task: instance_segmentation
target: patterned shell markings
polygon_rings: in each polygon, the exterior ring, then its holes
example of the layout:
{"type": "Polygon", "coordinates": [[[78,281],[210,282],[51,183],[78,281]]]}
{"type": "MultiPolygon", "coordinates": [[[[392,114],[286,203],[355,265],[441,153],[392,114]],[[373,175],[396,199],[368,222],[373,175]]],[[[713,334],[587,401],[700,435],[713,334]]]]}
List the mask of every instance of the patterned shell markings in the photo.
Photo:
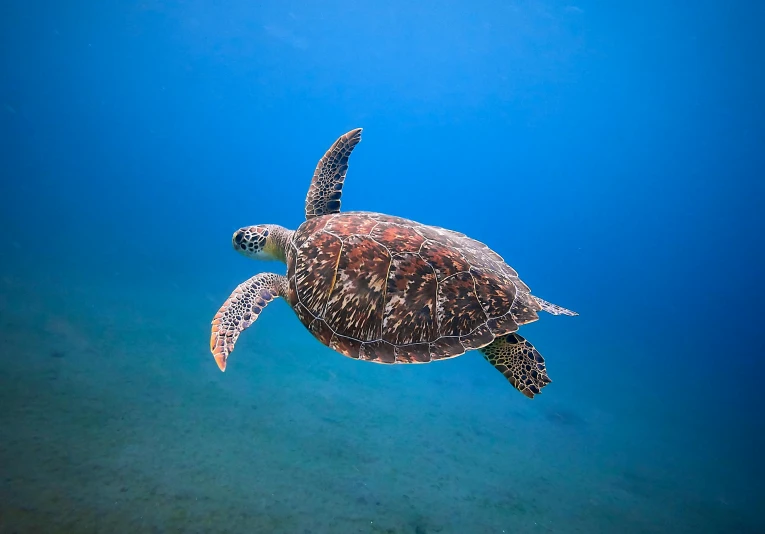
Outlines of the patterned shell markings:
{"type": "Polygon", "coordinates": [[[536,320],[539,306],[530,296],[529,289],[500,257],[485,245],[459,233],[377,213],[347,212],[309,219],[296,231],[288,259],[289,301],[299,318],[320,341],[347,356],[385,363],[422,363],[463,354],[466,350],[480,348],[490,343],[494,338],[517,330],[520,325],[536,320]]]}

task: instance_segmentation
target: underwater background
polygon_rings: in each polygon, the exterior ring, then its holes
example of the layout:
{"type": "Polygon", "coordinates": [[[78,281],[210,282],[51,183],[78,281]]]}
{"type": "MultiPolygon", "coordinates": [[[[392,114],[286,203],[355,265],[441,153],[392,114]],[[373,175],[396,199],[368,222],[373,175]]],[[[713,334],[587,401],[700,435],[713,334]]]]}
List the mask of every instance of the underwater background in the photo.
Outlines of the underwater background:
{"type": "Polygon", "coordinates": [[[763,298],[763,93],[763,4],[754,2],[434,1],[78,1],[6,0],[0,11],[0,532],[536,533],[765,533],[765,414],[763,298]],[[379,211],[461,231],[497,250],[538,296],[579,312],[578,318],[543,316],[520,330],[545,357],[552,383],[533,401],[523,397],[476,352],[424,366],[375,365],[342,357],[314,339],[282,299],[272,303],[240,340],[224,375],[209,354],[210,320],[234,287],[257,272],[285,272],[282,263],[252,261],[232,251],[231,236],[241,226],[271,222],[295,229],[304,221],[303,202],[317,161],[338,136],[363,126],[363,140],[351,156],[342,209],[379,211]]]}

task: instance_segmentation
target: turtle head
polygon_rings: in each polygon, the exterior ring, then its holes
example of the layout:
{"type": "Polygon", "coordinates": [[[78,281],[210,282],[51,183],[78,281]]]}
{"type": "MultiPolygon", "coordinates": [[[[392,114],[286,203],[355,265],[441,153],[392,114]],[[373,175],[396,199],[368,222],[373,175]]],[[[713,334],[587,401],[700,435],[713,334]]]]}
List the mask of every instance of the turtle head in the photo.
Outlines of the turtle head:
{"type": "Polygon", "coordinates": [[[285,261],[286,255],[286,246],[288,239],[292,232],[276,225],[258,225],[254,226],[244,227],[235,232],[232,237],[232,243],[235,249],[240,253],[250,258],[262,260],[276,260],[285,261]]]}

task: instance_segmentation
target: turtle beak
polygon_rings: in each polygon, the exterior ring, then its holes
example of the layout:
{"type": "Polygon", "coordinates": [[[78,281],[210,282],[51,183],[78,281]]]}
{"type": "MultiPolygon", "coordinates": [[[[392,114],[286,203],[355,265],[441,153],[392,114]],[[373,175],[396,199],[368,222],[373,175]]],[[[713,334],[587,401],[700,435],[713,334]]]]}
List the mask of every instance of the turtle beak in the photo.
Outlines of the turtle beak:
{"type": "Polygon", "coordinates": [[[243,239],[244,235],[244,231],[241,229],[235,232],[232,237],[232,242],[233,246],[235,249],[239,249],[243,239]]]}

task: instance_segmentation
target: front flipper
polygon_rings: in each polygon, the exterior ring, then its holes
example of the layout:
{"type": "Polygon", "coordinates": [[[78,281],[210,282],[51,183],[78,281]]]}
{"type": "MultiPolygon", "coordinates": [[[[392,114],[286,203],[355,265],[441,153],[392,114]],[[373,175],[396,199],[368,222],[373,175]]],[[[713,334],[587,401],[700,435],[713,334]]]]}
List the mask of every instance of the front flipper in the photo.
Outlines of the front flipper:
{"type": "Polygon", "coordinates": [[[361,128],[357,128],[343,135],[334,143],[319,162],[315,170],[314,176],[306,198],[305,207],[306,219],[329,214],[338,213],[340,209],[342,189],[348,166],[348,160],[352,151],[361,139],[361,128]]]}
{"type": "Polygon", "coordinates": [[[535,394],[539,394],[542,388],[551,382],[547,374],[543,357],[527,340],[514,332],[505,336],[496,339],[486,347],[480,349],[486,359],[509,380],[512,385],[527,397],[533,398],[535,394]]]}
{"type": "Polygon", "coordinates": [[[284,276],[271,273],[262,273],[256,275],[239,285],[224,303],[213,319],[210,347],[214,357],[221,371],[225,371],[227,358],[233,350],[240,333],[254,323],[265,306],[277,296],[284,296],[287,285],[287,280],[284,276]]]}

